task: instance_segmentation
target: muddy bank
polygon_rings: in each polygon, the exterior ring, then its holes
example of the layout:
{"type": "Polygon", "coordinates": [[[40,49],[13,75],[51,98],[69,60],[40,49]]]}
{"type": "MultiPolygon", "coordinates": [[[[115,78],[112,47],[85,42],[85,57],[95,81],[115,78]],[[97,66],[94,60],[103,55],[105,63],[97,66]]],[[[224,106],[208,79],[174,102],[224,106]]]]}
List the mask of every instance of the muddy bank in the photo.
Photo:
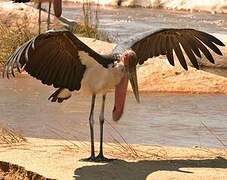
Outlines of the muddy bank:
{"type": "Polygon", "coordinates": [[[0,178],[6,180],[14,180],[18,179],[29,180],[33,179],[44,180],[52,180],[54,179],[46,178],[38,174],[31,171],[27,171],[24,167],[19,166],[15,164],[13,164],[6,162],[0,161],[0,178]]]}
{"type": "MultiPolygon", "coordinates": [[[[9,180],[23,179],[24,180],[31,180],[35,179],[42,180],[53,180],[49,178],[47,178],[39,174],[28,170],[21,166],[19,166],[16,164],[11,163],[2,161],[0,161],[0,179],[9,180]]],[[[24,137],[20,134],[14,130],[13,130],[2,124],[0,124],[0,149],[3,148],[7,148],[5,149],[11,148],[13,149],[18,146],[24,145],[27,143],[28,143],[25,137],[24,137]]]]}

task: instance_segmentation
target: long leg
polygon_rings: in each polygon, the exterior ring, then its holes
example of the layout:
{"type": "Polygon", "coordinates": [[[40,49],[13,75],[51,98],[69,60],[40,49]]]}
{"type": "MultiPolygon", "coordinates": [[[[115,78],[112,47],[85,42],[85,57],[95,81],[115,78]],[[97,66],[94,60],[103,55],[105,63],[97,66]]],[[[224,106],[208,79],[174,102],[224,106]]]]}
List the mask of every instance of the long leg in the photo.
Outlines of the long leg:
{"type": "Polygon", "coordinates": [[[38,3],[39,14],[38,21],[38,27],[39,25],[38,29],[39,27],[38,32],[40,35],[41,31],[41,2],[38,3]]]}
{"type": "Polygon", "coordinates": [[[100,126],[100,151],[99,155],[103,156],[103,131],[104,119],[105,121],[104,117],[105,103],[106,95],[103,95],[102,104],[101,110],[99,118],[100,126]]]}
{"type": "Polygon", "coordinates": [[[91,140],[91,156],[89,158],[83,159],[81,160],[84,161],[95,161],[95,155],[94,140],[94,111],[95,101],[96,95],[94,95],[92,96],[91,109],[89,119],[90,130],[91,140]]]}
{"type": "Polygon", "coordinates": [[[48,15],[47,28],[47,30],[50,30],[50,17],[51,7],[51,3],[53,3],[49,0],[49,4],[48,15]]]}
{"type": "Polygon", "coordinates": [[[100,162],[102,162],[111,161],[112,159],[105,158],[103,154],[103,127],[105,119],[104,118],[105,105],[106,95],[103,95],[102,99],[102,103],[101,110],[99,118],[100,126],[100,150],[99,154],[96,158],[95,161],[100,162]]]}

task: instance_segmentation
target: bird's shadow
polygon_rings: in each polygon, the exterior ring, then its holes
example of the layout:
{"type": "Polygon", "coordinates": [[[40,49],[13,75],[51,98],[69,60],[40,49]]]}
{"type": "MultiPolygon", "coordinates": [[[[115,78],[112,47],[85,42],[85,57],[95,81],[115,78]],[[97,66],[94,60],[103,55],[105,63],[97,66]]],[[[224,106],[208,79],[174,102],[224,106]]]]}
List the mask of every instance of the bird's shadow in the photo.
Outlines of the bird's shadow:
{"type": "Polygon", "coordinates": [[[194,160],[143,160],[135,162],[129,162],[122,160],[115,160],[112,162],[106,164],[98,165],[96,164],[92,166],[86,166],[79,168],[74,171],[74,180],[110,180],[112,179],[117,180],[128,180],[126,179],[135,180],[145,180],[148,175],[153,173],[157,171],[175,171],[185,173],[193,173],[186,170],[181,170],[181,168],[227,168],[227,160],[222,158],[215,158],[217,159],[194,160]]]}

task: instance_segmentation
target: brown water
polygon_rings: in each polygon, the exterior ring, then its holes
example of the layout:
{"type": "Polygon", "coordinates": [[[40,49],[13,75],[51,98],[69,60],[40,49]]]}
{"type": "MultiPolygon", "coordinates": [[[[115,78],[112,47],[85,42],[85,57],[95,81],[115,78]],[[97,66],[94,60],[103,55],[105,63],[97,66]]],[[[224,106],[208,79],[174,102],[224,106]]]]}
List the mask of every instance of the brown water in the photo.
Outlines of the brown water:
{"type": "MultiPolygon", "coordinates": [[[[167,94],[169,95],[158,94],[142,95],[141,105],[136,103],[134,97],[129,94],[125,111],[123,118],[118,123],[112,122],[111,117],[113,95],[111,92],[108,96],[106,116],[106,120],[121,133],[128,143],[146,144],[153,145],[190,146],[196,145],[208,147],[223,147],[219,141],[203,126],[201,122],[211,129],[214,134],[223,141],[227,145],[227,96],[197,95],[183,95],[167,94]]],[[[54,89],[43,85],[38,81],[27,76],[23,75],[16,79],[6,80],[8,79],[0,79],[0,123],[4,123],[29,137],[61,139],[84,140],[89,140],[89,134],[88,117],[91,98],[78,95],[75,94],[72,98],[63,104],[51,103],[47,99],[54,89]]],[[[113,137],[121,141],[123,141],[117,133],[111,127],[108,123],[105,123],[105,141],[113,141],[113,137]]],[[[96,109],[96,138],[98,141],[98,114],[100,107],[100,98],[98,98],[96,109]]]]}

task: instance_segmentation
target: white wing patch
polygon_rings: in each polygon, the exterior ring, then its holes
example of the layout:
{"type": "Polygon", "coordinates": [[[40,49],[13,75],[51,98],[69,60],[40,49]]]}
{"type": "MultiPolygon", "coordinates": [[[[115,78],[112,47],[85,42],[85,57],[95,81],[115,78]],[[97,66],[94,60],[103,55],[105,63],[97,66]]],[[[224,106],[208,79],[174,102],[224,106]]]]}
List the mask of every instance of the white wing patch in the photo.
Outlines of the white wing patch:
{"type": "Polygon", "coordinates": [[[87,67],[91,67],[95,65],[100,65],[101,66],[96,60],[87,53],[83,51],[79,51],[78,54],[81,61],[81,63],[87,67]]]}

